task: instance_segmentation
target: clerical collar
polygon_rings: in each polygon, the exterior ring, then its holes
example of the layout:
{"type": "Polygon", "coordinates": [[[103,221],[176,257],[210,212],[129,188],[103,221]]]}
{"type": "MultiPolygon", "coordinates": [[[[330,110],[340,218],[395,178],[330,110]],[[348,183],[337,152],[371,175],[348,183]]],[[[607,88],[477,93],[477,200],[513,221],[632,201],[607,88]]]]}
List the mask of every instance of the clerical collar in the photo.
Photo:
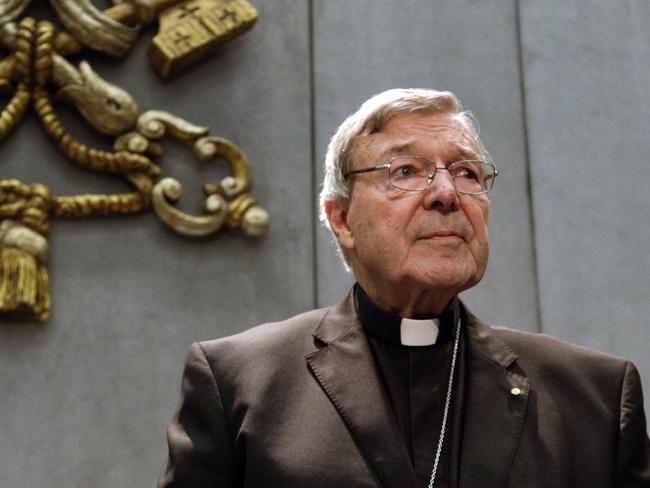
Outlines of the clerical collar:
{"type": "Polygon", "coordinates": [[[384,310],[371,300],[360,285],[356,284],[354,288],[354,295],[358,315],[362,325],[368,334],[393,344],[408,346],[426,346],[449,341],[453,336],[453,328],[458,311],[458,299],[454,298],[444,312],[439,316],[424,320],[405,319],[400,316],[384,310]]]}

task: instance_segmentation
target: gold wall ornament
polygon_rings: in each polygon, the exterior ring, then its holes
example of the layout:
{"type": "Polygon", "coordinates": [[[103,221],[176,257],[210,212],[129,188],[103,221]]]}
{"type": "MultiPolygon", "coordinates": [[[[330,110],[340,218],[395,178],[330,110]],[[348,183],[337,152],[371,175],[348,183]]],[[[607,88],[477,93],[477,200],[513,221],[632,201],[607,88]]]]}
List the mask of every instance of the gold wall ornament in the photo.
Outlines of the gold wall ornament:
{"type": "Polygon", "coordinates": [[[53,82],[60,87],[57,93],[58,98],[72,103],[89,123],[102,133],[110,135],[119,135],[133,127],[139,113],[139,107],[131,95],[119,87],[106,81],[95,72],[86,61],[81,61],[78,70],[62,57],[54,53],[52,57],[53,65],[53,82]]]}
{"type": "MultiPolygon", "coordinates": [[[[50,0],[58,15],[61,22],[69,30],[58,33],[54,41],[57,53],[65,56],[77,53],[85,47],[117,57],[123,56],[136,42],[140,27],[151,23],[158,17],[159,31],[152,41],[149,53],[150,59],[158,74],[164,78],[174,75],[209,55],[218,46],[250,30],[258,19],[257,10],[246,0],[146,0],[114,1],[115,5],[103,11],[98,10],[90,0],[50,0]]],[[[9,48],[13,47],[17,26],[12,21],[20,15],[31,0],[0,0],[0,42],[9,48]]]]}
{"type": "Polygon", "coordinates": [[[32,106],[47,134],[60,152],[74,163],[94,171],[119,174],[132,185],[133,191],[115,194],[52,195],[47,187],[37,183],[30,185],[11,179],[0,180],[0,313],[47,320],[50,308],[47,267],[49,219],[105,215],[127,215],[143,211],[151,205],[161,221],[182,235],[199,236],[215,233],[222,228],[241,229],[246,236],[261,236],[268,227],[268,215],[251,196],[252,178],[249,164],[242,150],[228,140],[209,135],[209,129],[162,110],[149,110],[141,113],[136,100],[125,90],[98,75],[87,61],[82,60],[77,67],[65,58],[87,47],[114,55],[123,54],[134,42],[139,28],[161,16],[160,48],[169,35],[200,24],[205,28],[192,42],[191,48],[161,54],[163,74],[172,74],[204,55],[210,48],[251,27],[258,14],[245,0],[222,1],[212,0],[134,0],[119,2],[100,13],[90,1],[50,0],[67,30],[58,33],[52,23],[27,17],[17,20],[29,0],[0,0],[0,42],[10,53],[0,60],[0,88],[10,99],[0,111],[0,141],[9,136],[32,106]],[[174,205],[181,196],[180,182],[164,176],[155,159],[163,156],[162,140],[166,135],[191,142],[194,156],[200,161],[225,160],[233,173],[216,184],[204,184],[205,202],[203,215],[193,215],[178,210],[174,205]],[[67,131],[56,113],[56,101],[70,102],[88,123],[98,131],[114,137],[112,151],[88,147],[67,131]]]}
{"type": "Polygon", "coordinates": [[[184,140],[192,140],[205,135],[209,132],[208,128],[195,125],[188,122],[181,118],[164,111],[156,110],[150,110],[139,116],[137,120],[137,130],[145,137],[151,139],[160,139],[168,132],[175,137],[184,140]]]}
{"type": "Polygon", "coordinates": [[[159,18],[160,26],[159,33],[154,37],[150,49],[150,56],[154,67],[162,77],[166,78],[197,62],[218,46],[252,28],[257,19],[257,11],[247,0],[191,0],[163,11],[159,18]]]}
{"type": "Polygon", "coordinates": [[[39,320],[45,320],[49,317],[50,301],[46,263],[48,252],[47,234],[49,229],[48,216],[52,202],[48,188],[41,184],[25,185],[14,179],[0,181],[0,312],[4,314],[15,314],[35,318],[39,320]]]}
{"type": "Polygon", "coordinates": [[[180,199],[182,188],[181,183],[171,177],[161,179],[154,187],[152,195],[152,202],[155,212],[162,221],[179,233],[190,236],[204,236],[215,232],[220,229],[228,213],[228,207],[224,198],[217,194],[209,195],[205,201],[205,215],[196,216],[187,214],[173,207],[170,202],[175,203],[180,199]]]}
{"type": "Polygon", "coordinates": [[[5,24],[5,23],[13,20],[20,15],[29,4],[31,0],[0,0],[0,24],[5,24]]]}
{"type": "MultiPolygon", "coordinates": [[[[232,229],[242,229],[245,235],[255,237],[263,235],[268,227],[268,213],[258,205],[249,193],[252,186],[252,177],[247,159],[239,147],[226,139],[207,135],[208,128],[197,126],[164,111],[149,111],[140,116],[136,124],[139,132],[131,132],[116,140],[116,148],[129,147],[131,151],[146,152],[155,144],[150,139],[161,139],[168,130],[170,135],[183,140],[194,141],[193,150],[195,156],[201,163],[220,158],[225,160],[229,165],[233,174],[223,178],[218,185],[204,184],[204,191],[206,197],[203,216],[190,215],[175,208],[173,204],[179,201],[182,193],[182,185],[173,178],[163,178],[153,187],[152,204],[158,217],[178,233],[190,236],[203,236],[216,232],[225,224],[232,229]]],[[[156,150],[162,152],[160,146],[156,145],[156,150]]]]}
{"type": "Polygon", "coordinates": [[[138,30],[114,19],[97,9],[90,0],[50,0],[51,4],[55,8],[62,23],[73,37],[86,46],[98,51],[115,56],[123,56],[135,42],[138,34],[138,30]]]}

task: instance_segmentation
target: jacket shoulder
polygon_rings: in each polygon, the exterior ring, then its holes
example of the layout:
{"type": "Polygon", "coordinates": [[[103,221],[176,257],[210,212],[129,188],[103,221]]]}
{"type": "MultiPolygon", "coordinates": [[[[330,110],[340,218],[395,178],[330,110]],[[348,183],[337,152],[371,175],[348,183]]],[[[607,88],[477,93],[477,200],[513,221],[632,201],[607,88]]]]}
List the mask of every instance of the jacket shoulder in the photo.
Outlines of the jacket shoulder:
{"type": "Polygon", "coordinates": [[[537,351],[547,358],[549,353],[562,357],[566,356],[579,358],[581,360],[610,361],[624,363],[625,359],[587,347],[575,344],[546,334],[519,330],[503,326],[488,325],[501,339],[512,345],[513,348],[525,350],[527,355],[537,351]]]}
{"type": "Polygon", "coordinates": [[[221,366],[217,369],[229,368],[247,372],[252,368],[262,371],[272,365],[276,366],[281,363],[278,359],[282,358],[288,363],[291,359],[304,361],[304,355],[313,350],[314,339],[312,335],[317,326],[327,314],[331,307],[305,312],[282,321],[265,323],[237,334],[213,340],[203,341],[198,344],[211,366],[221,366]]]}
{"type": "Polygon", "coordinates": [[[518,358],[518,363],[523,366],[534,367],[541,376],[570,375],[576,379],[583,378],[589,378],[601,382],[611,381],[615,378],[621,379],[625,373],[627,367],[631,364],[628,360],[600,351],[572,343],[544,334],[517,330],[501,326],[489,326],[494,333],[498,337],[511,348],[518,358]]]}

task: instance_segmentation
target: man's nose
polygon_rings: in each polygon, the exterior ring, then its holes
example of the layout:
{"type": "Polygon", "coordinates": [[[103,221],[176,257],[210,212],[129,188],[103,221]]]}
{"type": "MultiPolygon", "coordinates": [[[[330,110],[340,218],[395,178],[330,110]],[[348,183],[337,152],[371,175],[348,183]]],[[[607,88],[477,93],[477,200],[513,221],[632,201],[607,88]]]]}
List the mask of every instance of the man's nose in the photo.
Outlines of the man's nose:
{"type": "Polygon", "coordinates": [[[437,167],[434,175],[429,177],[429,184],[427,189],[425,190],[424,203],[425,208],[430,209],[437,209],[443,211],[449,211],[457,209],[459,205],[459,197],[452,177],[449,171],[445,166],[437,167]]]}

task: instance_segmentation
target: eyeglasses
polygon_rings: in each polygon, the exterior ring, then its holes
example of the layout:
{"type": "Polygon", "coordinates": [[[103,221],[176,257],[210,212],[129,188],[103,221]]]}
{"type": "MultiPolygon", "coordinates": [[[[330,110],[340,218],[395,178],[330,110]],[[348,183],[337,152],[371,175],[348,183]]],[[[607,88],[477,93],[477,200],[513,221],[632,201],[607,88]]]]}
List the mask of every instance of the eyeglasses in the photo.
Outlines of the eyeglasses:
{"type": "Polygon", "coordinates": [[[445,166],[439,166],[434,162],[424,158],[415,156],[398,156],[381,165],[352,170],[344,174],[345,178],[357,174],[387,169],[388,175],[388,180],[393,187],[407,191],[423,191],[430,187],[438,170],[444,170],[449,172],[457,192],[462,194],[477,195],[488,193],[492,187],[498,172],[492,164],[479,160],[465,160],[457,161],[445,166]]]}

